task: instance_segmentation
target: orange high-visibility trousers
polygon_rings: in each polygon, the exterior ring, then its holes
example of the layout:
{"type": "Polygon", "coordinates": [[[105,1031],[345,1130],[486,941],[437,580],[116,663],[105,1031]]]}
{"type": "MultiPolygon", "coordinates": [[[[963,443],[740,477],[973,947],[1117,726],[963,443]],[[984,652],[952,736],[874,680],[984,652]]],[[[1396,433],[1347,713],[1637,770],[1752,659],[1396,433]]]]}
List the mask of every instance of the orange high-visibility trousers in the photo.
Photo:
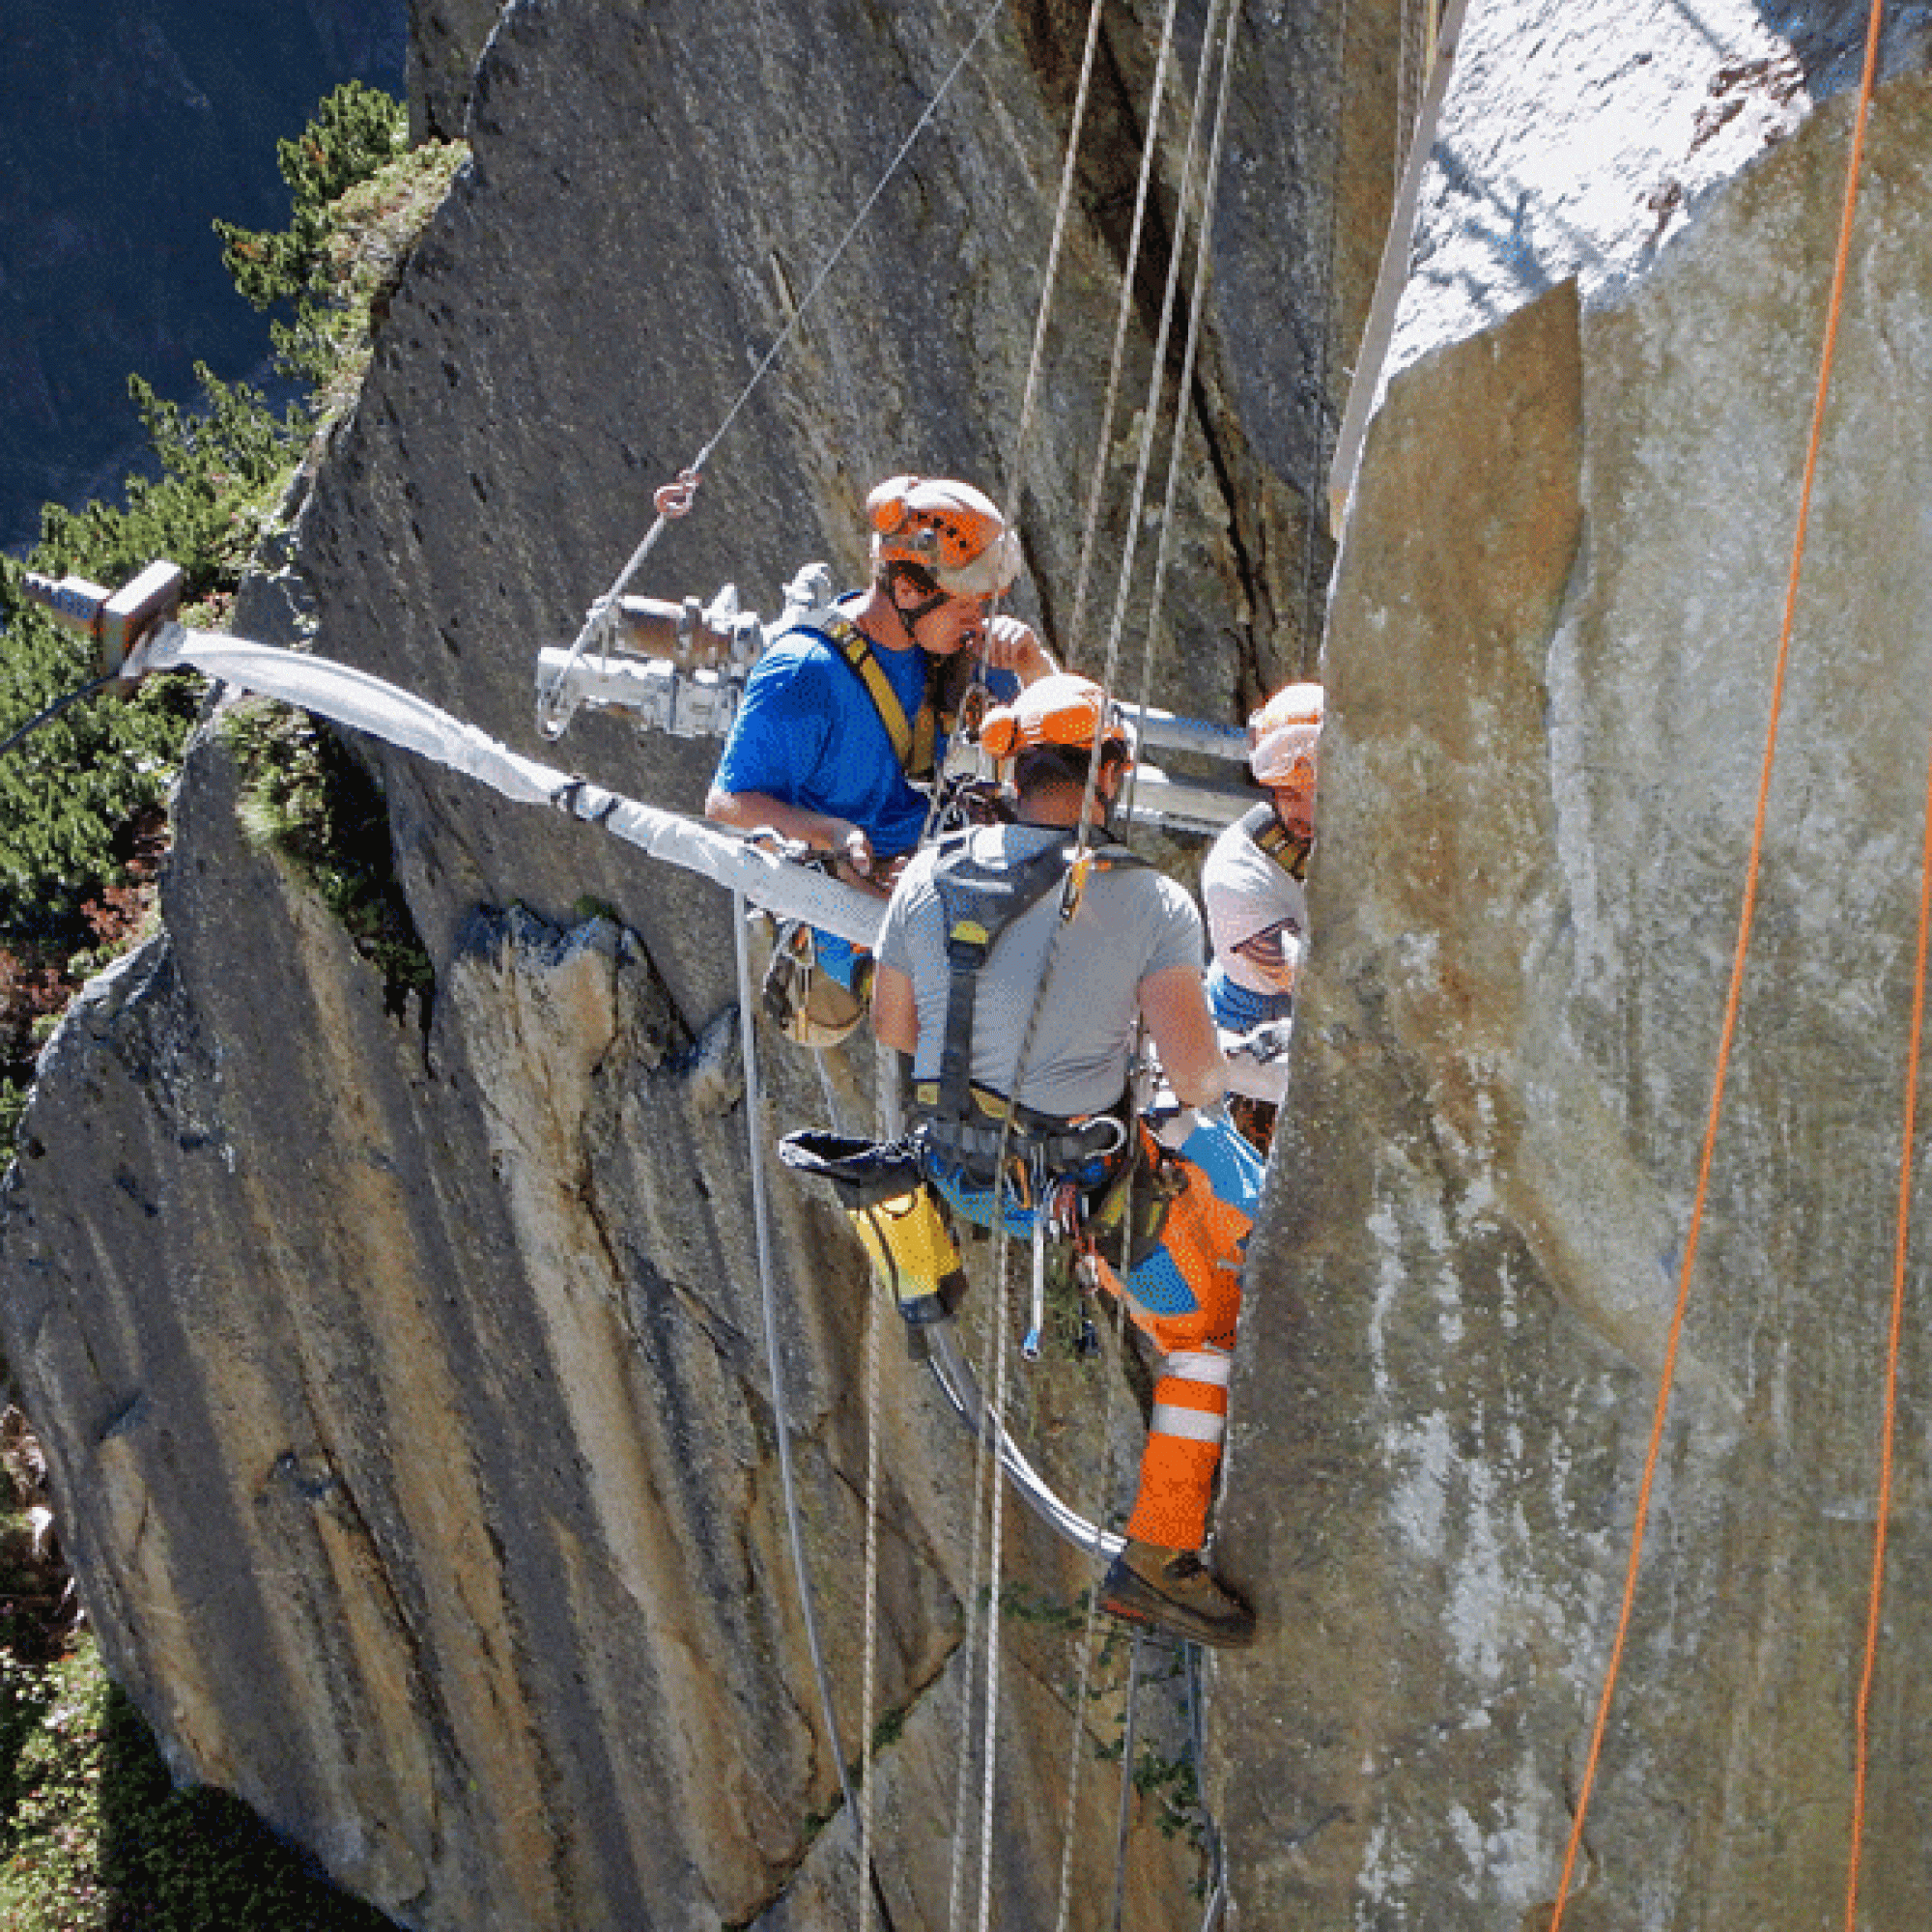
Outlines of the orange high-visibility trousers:
{"type": "Polygon", "coordinates": [[[1207,1122],[1189,1138],[1180,1166],[1187,1184],[1172,1203],[1155,1250],[1121,1283],[1123,1305],[1135,1323],[1161,1352],[1135,1506],[1125,1529],[1130,1538],[1168,1548],[1199,1549],[1206,1540],[1207,1520],[1226,1430],[1228,1389],[1241,1296],[1239,1271],[1259,1192],[1261,1165],[1246,1142],[1226,1122],[1207,1122]]]}
{"type": "MultiPolygon", "coordinates": [[[[1240,1302],[1239,1270],[1260,1196],[1263,1166],[1253,1148],[1223,1116],[1204,1117],[1182,1149],[1179,1168],[1187,1184],[1173,1200],[1151,1253],[1122,1277],[1103,1265],[1101,1280],[1161,1354],[1135,1507],[1125,1528],[1137,1540],[1175,1549],[1201,1548],[1225,1434],[1229,1384],[1240,1302]]],[[[992,1221],[991,1190],[964,1188],[954,1177],[937,1174],[934,1182],[963,1216],[984,1227],[992,1221]]],[[[1004,1204],[1007,1226],[1018,1237],[1030,1234],[1033,1214],[1008,1195],[1004,1204]]]]}

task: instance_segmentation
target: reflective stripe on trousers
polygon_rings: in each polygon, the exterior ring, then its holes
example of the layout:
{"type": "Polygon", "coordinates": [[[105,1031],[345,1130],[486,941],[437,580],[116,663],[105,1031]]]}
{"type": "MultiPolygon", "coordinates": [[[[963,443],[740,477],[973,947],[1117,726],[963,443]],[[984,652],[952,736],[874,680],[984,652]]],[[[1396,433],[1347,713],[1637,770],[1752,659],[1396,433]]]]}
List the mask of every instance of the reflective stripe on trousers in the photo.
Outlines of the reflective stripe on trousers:
{"type": "MultiPolygon", "coordinates": [[[[1202,1545],[1225,1425],[1228,1380],[1239,1309],[1242,1251],[1260,1199],[1261,1158],[1223,1116],[1204,1117],[1181,1151],[1189,1185],[1174,1201],[1153,1252],[1121,1283],[1126,1313],[1161,1352],[1151,1421],[1128,1536],[1166,1548],[1197,1550],[1202,1545]]],[[[942,1176],[934,1180],[958,1212],[980,1227],[992,1225],[994,1210],[991,1190],[970,1190],[942,1176]]],[[[1030,1235],[1032,1215],[1006,1200],[1006,1224],[1016,1236],[1030,1235]]]]}

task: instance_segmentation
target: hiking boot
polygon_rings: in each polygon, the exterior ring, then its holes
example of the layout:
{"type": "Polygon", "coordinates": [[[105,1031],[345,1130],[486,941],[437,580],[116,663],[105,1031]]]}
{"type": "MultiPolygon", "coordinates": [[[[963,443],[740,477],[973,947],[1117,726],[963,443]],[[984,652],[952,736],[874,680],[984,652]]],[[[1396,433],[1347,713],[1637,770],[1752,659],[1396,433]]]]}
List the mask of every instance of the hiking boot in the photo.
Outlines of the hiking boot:
{"type": "Polygon", "coordinates": [[[1101,1586],[1100,1608],[1125,1621],[1151,1626],[1207,1645],[1236,1647],[1251,1644],[1255,1634],[1254,1612],[1217,1581],[1193,1550],[1177,1551],[1130,1540],[1110,1567],[1101,1586]]]}

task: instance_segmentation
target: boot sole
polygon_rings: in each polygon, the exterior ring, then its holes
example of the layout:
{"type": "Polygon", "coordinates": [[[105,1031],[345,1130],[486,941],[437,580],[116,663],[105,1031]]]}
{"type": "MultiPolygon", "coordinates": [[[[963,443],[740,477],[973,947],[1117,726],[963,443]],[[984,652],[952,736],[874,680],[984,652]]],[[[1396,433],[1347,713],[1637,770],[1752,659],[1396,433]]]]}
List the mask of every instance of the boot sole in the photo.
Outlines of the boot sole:
{"type": "MultiPolygon", "coordinates": [[[[1151,1590],[1136,1590],[1130,1595],[1118,1584],[1103,1590],[1098,1605],[1104,1612],[1121,1620],[1161,1631],[1165,1634],[1217,1648],[1246,1648],[1255,1641],[1255,1627],[1218,1623],[1204,1619],[1151,1590]]],[[[1129,1572],[1129,1584],[1139,1581],[1129,1572]]]]}

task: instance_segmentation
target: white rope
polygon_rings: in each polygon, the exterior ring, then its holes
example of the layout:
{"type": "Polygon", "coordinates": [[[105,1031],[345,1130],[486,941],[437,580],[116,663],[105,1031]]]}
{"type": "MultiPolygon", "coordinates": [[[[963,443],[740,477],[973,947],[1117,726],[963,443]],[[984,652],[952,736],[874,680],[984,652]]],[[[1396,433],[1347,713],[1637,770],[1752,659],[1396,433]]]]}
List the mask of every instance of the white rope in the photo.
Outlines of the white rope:
{"type": "MultiPolygon", "coordinates": [[[[1202,115],[1223,0],[1213,0],[1205,31],[1188,122],[1176,225],[1152,358],[1125,542],[1106,648],[1107,687],[1116,673],[1144,501],[1184,241],[1189,198],[1193,185],[1202,115]]],[[[1156,571],[1156,601],[1151,606],[1143,646],[1142,713],[1148,708],[1160,583],[1174,508],[1178,457],[1185,433],[1187,401],[1206,287],[1207,255],[1231,61],[1225,54],[1208,176],[1201,192],[1200,233],[1181,380],[1176,394],[1172,448],[1156,571]]],[[[1072,1856],[1086,1710],[1098,1615],[1098,1585],[1089,1591],[1076,1690],[1071,1713],[1057,1921],[1058,1932],[1067,1932],[1071,1900],[1072,1856]]],[[[1126,1794],[1131,1778],[1130,1751],[1123,1758],[1123,1782],[1115,1882],[1115,1918],[1118,1924],[1125,1861],[1126,1794]]],[[[1102,1411],[1103,1496],[1112,1494],[1112,1435],[1102,1411]]],[[[1097,779],[1097,754],[1090,759],[1082,820],[1084,826],[1097,779]]],[[[1125,1231],[1132,1228],[1131,1192],[1123,1218],[1125,1231]]],[[[1140,1636],[1134,1638],[1135,1681],[1140,1660],[1140,1636]]],[[[1229,25],[1226,43],[1232,49],[1235,30],[1229,25]]]]}
{"type": "MultiPolygon", "coordinates": [[[[1331,358],[1336,328],[1336,246],[1343,172],[1350,0],[1337,0],[1329,96],[1331,151],[1328,186],[1321,238],[1315,256],[1322,297],[1311,405],[1309,464],[1304,480],[1303,554],[1299,676],[1307,674],[1309,639],[1319,639],[1325,631],[1326,580],[1318,605],[1316,556],[1321,539],[1331,358]]],[[[1408,83],[1408,22],[1417,0],[1399,0],[1403,10],[1399,80],[1405,88],[1408,83]]],[[[1406,140],[1407,107],[1399,103],[1395,160],[1399,195],[1403,151],[1406,140]]],[[[1437,0],[1418,0],[1423,12],[1432,16],[1437,0]]]]}
{"type": "Polygon", "coordinates": [[[871,1889],[868,1881],[873,1837],[879,1573],[878,1502],[880,1453],[881,1317],[883,1297],[867,1278],[866,1295],[866,1396],[868,1420],[865,1506],[863,1722],[859,1823],[860,1853],[858,1932],[867,1932],[871,1922],[871,1889]]]}
{"type": "MultiPolygon", "coordinates": [[[[997,1759],[996,1745],[1000,1701],[1000,1646],[1005,1484],[995,1480],[989,1483],[988,1577],[984,1632],[985,1643],[984,1734],[982,1748],[984,1771],[980,1830],[980,1881],[979,1932],[989,1932],[992,1890],[992,1836],[995,1807],[997,1759]]],[[[1003,1252],[998,1318],[994,1324],[993,1355],[996,1369],[992,1410],[997,1429],[1005,1426],[1008,1355],[1004,1256],[1003,1252]]],[[[996,1171],[995,1216],[1004,1225],[1004,1215],[998,1205],[999,1177],[996,1171]]]]}
{"type": "Polygon", "coordinates": [[[1208,1844],[1208,1884],[1201,1932],[1211,1932],[1221,1921],[1228,1894],[1225,1842],[1208,1801],[1205,1751],[1205,1714],[1202,1685],[1202,1652],[1200,1644],[1189,1642],[1183,1646],[1190,1749],[1194,1761],[1197,1801],[1208,1844]]]}
{"type": "MultiPolygon", "coordinates": [[[[984,1580],[986,1508],[986,1491],[994,1464],[982,1446],[987,1439],[995,1439],[996,1425],[983,1428],[981,1453],[976,1454],[972,1510],[972,1533],[965,1628],[961,1649],[965,1661],[959,1713],[948,1918],[949,1932],[959,1932],[968,1866],[966,1820],[968,1777],[972,1758],[974,1691],[978,1682],[980,1610],[984,1580]]],[[[1005,1316],[997,1297],[992,1317],[997,1324],[1005,1316]]]]}
{"type": "Polygon", "coordinates": [[[1422,183],[1433,150],[1443,100],[1450,78],[1467,0],[1445,0],[1435,40],[1434,59],[1378,267],[1378,277],[1331,461],[1328,482],[1331,531],[1340,534],[1355,484],[1369,423],[1379,394],[1384,364],[1391,344],[1399,299],[1406,280],[1422,183]]]}
{"type": "MultiPolygon", "coordinates": [[[[1062,1832],[1062,1851],[1055,1932],[1069,1932],[1078,1796],[1082,1768],[1086,1754],[1086,1715],[1091,1695],[1094,1664],[1097,1644],[1100,1591],[1097,1584],[1088,1590],[1072,1712],[1062,1832]]],[[[1115,1480],[1114,1439],[1104,1386],[1101,1399],[1102,1458],[1099,1490],[1102,1518],[1111,1501],[1115,1480]]],[[[1121,1341],[1122,1314],[1118,1300],[1109,1309],[1118,1346],[1121,1341]]],[[[1123,1222],[1129,1230],[1132,1225],[1132,1200],[1129,1192],[1123,1222]]]]}
{"type": "MultiPolygon", "coordinates": [[[[788,1413],[769,1230],[769,1216],[761,1131],[761,1108],[747,932],[747,906],[742,890],[734,892],[733,908],[745,1105],[762,1318],[773,1409],[773,1426],[794,1573],[807,1641],[829,1743],[848,1813],[859,1826],[862,1819],[850,1779],[817,1630],[791,1461],[788,1413]]],[[[861,1825],[860,1883],[866,1885],[870,1866],[861,1825]]]]}
{"type": "MultiPolygon", "coordinates": [[[[802,323],[841,258],[993,23],[1005,10],[1006,0],[990,0],[972,36],[840,238],[715,431],[682,475],[696,479],[802,323]]],[[[592,644],[601,643],[614,621],[617,602],[643,564],[671,516],[661,511],[607,593],[593,605],[557,675],[538,697],[538,725],[547,737],[555,738],[564,726],[556,712],[569,672],[592,644]]]]}
{"type": "MultiPolygon", "coordinates": [[[[1003,1201],[1007,1154],[1025,1073],[1066,922],[1057,924],[1020,1044],[1012,1080],[1013,1108],[1004,1117],[993,1165],[992,1214],[997,1292],[989,1342],[994,1390],[989,1406],[992,1427],[984,1433],[976,1465],[976,1498],[980,1488],[977,1469],[994,1457],[1006,1416],[1009,1234],[1003,1201]]],[[[1113,412],[1116,405],[1151,164],[1172,45],[1176,0],[1169,0],[1152,91],[1139,191],[1122,289],[1081,564],[1071,637],[1077,632],[1085,594],[1113,412]]],[[[985,1673],[980,1836],[980,1932],[986,1932],[990,1913],[992,1824],[996,1805],[999,1696],[999,1583],[1003,1566],[1004,1485],[990,1482],[985,1640],[985,1673]]],[[[1091,807],[1095,788],[1101,740],[1095,733],[1076,833],[1076,864],[1083,860],[1091,838],[1091,807]]],[[[1066,162],[1069,180],[1078,134],[1076,128],[1066,162]]]]}
{"type": "Polygon", "coordinates": [[[1083,620],[1119,391],[1154,158],[1157,153],[1159,121],[1171,54],[1177,0],[1168,0],[1144,137],[1142,163],[1122,282],[1107,384],[1095,450],[1076,583],[1072,617],[1067,630],[1066,648],[1069,661],[1076,650],[1083,620]]]}
{"type": "MultiPolygon", "coordinates": [[[[1192,297],[1179,392],[1184,399],[1191,391],[1205,304],[1212,217],[1217,195],[1227,106],[1232,90],[1232,68],[1240,16],[1239,6],[1231,5],[1226,23],[1213,131],[1202,188],[1192,297]]],[[[1148,642],[1144,656],[1139,706],[1143,717],[1151,702],[1152,641],[1163,605],[1184,440],[1184,421],[1178,408],[1168,466],[1148,621],[1148,642]]],[[[1130,771],[1126,797],[1127,810],[1132,811],[1134,772],[1130,771]]]]}
{"type": "Polygon", "coordinates": [[[1064,164],[1022,401],[1020,419],[1009,468],[1006,495],[1008,526],[1018,528],[1023,488],[1026,448],[1031,430],[1049,321],[1057,289],[1058,267],[1067,224],[1078,152],[1084,129],[1101,21],[1103,0],[1092,0],[1081,69],[1064,164]]]}
{"type": "Polygon", "coordinates": [[[842,1136],[848,1131],[829,1061],[830,1049],[820,1046],[811,1049],[823,1099],[833,1130],[842,1136]]]}
{"type": "Polygon", "coordinates": [[[1111,1920],[1112,1932],[1121,1932],[1123,1904],[1127,1838],[1131,1816],[1131,1799],[1134,1789],[1134,1761],[1138,1746],[1138,1701],[1146,1642],[1142,1629],[1138,1625],[1133,1629],[1128,1686],[1123,1726],[1120,1793],[1117,1819],[1117,1850],[1111,1920]]]}
{"type": "MultiPolygon", "coordinates": [[[[1143,649],[1138,709],[1144,719],[1151,704],[1154,641],[1162,607],[1179,488],[1179,479],[1209,268],[1208,256],[1239,9],[1232,7],[1223,22],[1222,0],[1214,0],[1206,28],[1189,123],[1186,157],[1161,325],[1163,355],[1179,260],[1183,252],[1188,185],[1191,181],[1204,95],[1218,23],[1226,27],[1213,128],[1206,169],[1199,185],[1196,249],[1182,365],[1178,385],[1161,518],[1143,649]]],[[[1109,645],[1109,666],[1118,662],[1118,645],[1157,404],[1160,362],[1158,355],[1145,421],[1140,466],[1135,484],[1135,511],[1109,645]]],[[[1123,798],[1131,814],[1138,768],[1130,768],[1123,798]]]]}

